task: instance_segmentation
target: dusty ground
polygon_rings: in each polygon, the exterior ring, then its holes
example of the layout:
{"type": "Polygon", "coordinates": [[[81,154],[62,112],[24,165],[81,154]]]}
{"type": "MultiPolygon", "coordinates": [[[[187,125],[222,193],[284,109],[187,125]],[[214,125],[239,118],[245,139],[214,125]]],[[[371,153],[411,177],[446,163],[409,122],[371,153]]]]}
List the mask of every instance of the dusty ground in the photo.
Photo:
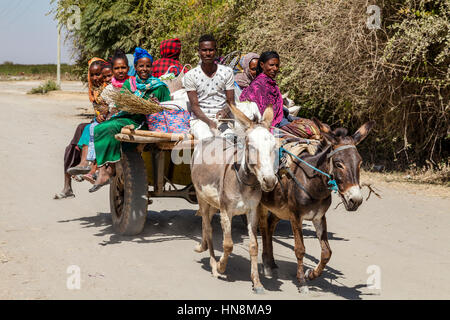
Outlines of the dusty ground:
{"type": "MultiPolygon", "coordinates": [[[[267,292],[259,297],[251,293],[247,231],[239,218],[233,220],[235,246],[227,270],[227,280],[214,279],[210,274],[208,253],[199,254],[192,251],[201,234],[201,219],[193,215],[197,207],[179,199],[156,200],[149,208],[148,219],[144,231],[140,236],[129,238],[114,234],[109,213],[108,188],[91,195],[87,192],[89,185],[85,183],[74,184],[76,199],[53,201],[52,196],[63,187],[63,151],[73,134],[76,125],[84,120],[79,114],[85,112],[89,105],[85,89],[78,83],[63,83],[63,92],[54,92],[47,96],[29,96],[24,93],[40,83],[34,82],[0,82],[0,154],[2,160],[0,186],[0,299],[361,299],[450,299],[450,231],[450,188],[384,182],[378,175],[363,174],[362,181],[372,181],[382,195],[382,200],[373,196],[355,213],[347,213],[341,205],[335,211],[336,199],[328,213],[328,227],[333,256],[322,277],[310,283],[310,294],[300,295],[295,286],[296,260],[293,251],[293,239],[289,223],[284,221],[276,228],[275,257],[279,266],[278,278],[272,279],[260,275],[267,292]],[[81,273],[81,288],[76,290],[67,289],[68,266],[78,266],[81,273]],[[379,270],[380,289],[372,289],[367,286],[367,280],[379,270]]],[[[305,225],[306,265],[312,268],[320,256],[320,248],[310,223],[305,225]]],[[[220,254],[222,236],[218,217],[214,219],[216,251],[220,254]]]]}

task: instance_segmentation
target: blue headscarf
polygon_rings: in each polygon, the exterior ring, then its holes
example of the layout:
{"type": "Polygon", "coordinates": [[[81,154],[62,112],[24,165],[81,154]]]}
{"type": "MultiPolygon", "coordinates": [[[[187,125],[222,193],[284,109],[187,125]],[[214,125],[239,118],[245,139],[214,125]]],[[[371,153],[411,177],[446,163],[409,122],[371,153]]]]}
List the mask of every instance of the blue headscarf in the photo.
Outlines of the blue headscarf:
{"type": "Polygon", "coordinates": [[[134,64],[136,65],[138,60],[142,58],[149,58],[153,64],[153,58],[148,52],[148,51],[139,47],[136,47],[134,54],[134,64]]]}

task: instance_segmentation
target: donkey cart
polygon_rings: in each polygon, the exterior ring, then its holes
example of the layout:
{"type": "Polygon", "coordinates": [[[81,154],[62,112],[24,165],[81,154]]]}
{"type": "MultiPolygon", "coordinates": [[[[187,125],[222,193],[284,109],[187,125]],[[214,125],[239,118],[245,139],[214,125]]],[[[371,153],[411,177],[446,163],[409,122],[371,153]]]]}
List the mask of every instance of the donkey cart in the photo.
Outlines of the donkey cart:
{"type": "Polygon", "coordinates": [[[121,132],[114,137],[122,143],[122,154],[121,159],[116,166],[116,174],[110,185],[110,206],[114,231],[122,235],[136,235],[143,231],[147,215],[147,206],[152,203],[151,199],[159,197],[182,198],[193,204],[197,204],[196,193],[191,181],[190,170],[190,156],[194,147],[195,142],[190,134],[175,134],[142,130],[136,130],[132,127],[124,127],[121,132]]]}

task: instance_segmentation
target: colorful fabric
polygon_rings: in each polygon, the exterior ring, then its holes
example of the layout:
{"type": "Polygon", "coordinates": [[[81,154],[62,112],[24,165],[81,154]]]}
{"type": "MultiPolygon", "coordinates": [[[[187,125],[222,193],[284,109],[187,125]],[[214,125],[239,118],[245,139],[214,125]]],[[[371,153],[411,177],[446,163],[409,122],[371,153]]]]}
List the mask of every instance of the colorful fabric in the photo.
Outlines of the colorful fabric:
{"type": "Polygon", "coordinates": [[[124,83],[122,91],[126,90],[137,95],[146,100],[154,96],[158,101],[162,102],[171,100],[170,92],[166,85],[163,82],[163,85],[158,84],[157,86],[153,87],[150,86],[151,80],[148,85],[149,89],[144,91],[142,90],[146,85],[141,86],[141,91],[138,93],[137,82],[135,79],[131,78],[124,83]]]}
{"type": "Polygon", "coordinates": [[[132,90],[135,88],[134,94],[139,97],[144,97],[147,92],[156,90],[159,87],[164,86],[168,86],[163,82],[157,78],[153,77],[149,77],[148,79],[144,80],[140,79],[138,75],[136,78],[134,78],[130,79],[130,83],[132,90]]]}
{"type": "Polygon", "coordinates": [[[311,119],[300,118],[293,121],[287,125],[280,127],[284,130],[292,134],[303,138],[310,139],[320,140],[321,136],[320,131],[316,124],[311,119]]]}
{"type": "Polygon", "coordinates": [[[82,150],[83,146],[88,146],[89,144],[89,129],[92,124],[93,123],[91,123],[86,126],[85,127],[82,133],[77,145],[80,150],[81,148],[82,150]]]}
{"type": "Polygon", "coordinates": [[[134,57],[134,65],[136,65],[138,61],[139,60],[143,58],[149,58],[153,64],[153,58],[148,52],[148,51],[139,47],[137,47],[135,48],[134,57]]]}
{"type": "Polygon", "coordinates": [[[94,131],[95,127],[99,124],[95,119],[94,121],[89,127],[89,136],[88,149],[87,160],[90,161],[94,161],[96,160],[96,156],[94,142],[94,131]]]}
{"type": "Polygon", "coordinates": [[[170,133],[188,133],[190,129],[189,123],[190,119],[190,116],[188,112],[184,110],[166,110],[153,114],[147,115],[147,123],[149,131],[156,131],[170,133]]]}
{"type": "Polygon", "coordinates": [[[118,89],[122,88],[122,87],[126,80],[127,80],[131,77],[129,76],[128,76],[123,80],[118,80],[114,77],[112,78],[111,83],[115,88],[120,88],[118,89]]]}
{"type": "MultiPolygon", "coordinates": [[[[156,60],[153,65],[153,77],[158,78],[167,73],[168,71],[175,74],[177,76],[183,70],[183,65],[179,61],[179,57],[181,53],[181,41],[177,38],[162,41],[160,45],[160,51],[161,59],[156,60]]],[[[188,71],[184,71],[185,73],[188,71]]]]}
{"type": "Polygon", "coordinates": [[[129,69],[128,74],[128,76],[136,76],[136,71],[134,65],[134,55],[132,54],[126,54],[128,62],[129,69]]]}
{"type": "Polygon", "coordinates": [[[282,95],[275,81],[271,78],[263,73],[262,73],[256,77],[246,89],[244,89],[240,97],[240,102],[246,101],[250,101],[255,102],[258,106],[261,116],[264,112],[264,111],[268,105],[272,105],[274,112],[274,117],[272,123],[272,127],[277,127],[280,123],[283,118],[283,100],[282,95]]]}
{"type": "Polygon", "coordinates": [[[95,86],[91,80],[90,73],[89,68],[90,70],[91,65],[96,61],[101,61],[103,65],[106,61],[100,58],[95,57],[88,61],[88,86],[89,98],[91,102],[100,104],[102,102],[97,100],[100,96],[101,92],[104,87],[103,84],[100,86],[95,86]]]}
{"type": "Polygon", "coordinates": [[[108,163],[114,163],[119,161],[121,157],[121,142],[115,139],[115,135],[121,132],[122,127],[129,125],[133,125],[138,129],[145,120],[145,116],[139,115],[122,114],[100,124],[94,128],[94,144],[98,168],[108,163]]]}
{"type": "Polygon", "coordinates": [[[249,66],[250,62],[254,59],[259,59],[259,54],[253,53],[249,53],[244,56],[242,60],[242,64],[243,72],[239,73],[235,76],[235,80],[241,89],[244,89],[248,87],[253,79],[254,79],[251,74],[249,66]]]}
{"type": "Polygon", "coordinates": [[[79,164],[81,160],[81,154],[80,150],[77,146],[78,143],[83,132],[85,128],[90,123],[81,123],[83,124],[79,124],[69,145],[66,147],[64,155],[64,172],[66,173],[68,169],[75,166],[79,164]]]}

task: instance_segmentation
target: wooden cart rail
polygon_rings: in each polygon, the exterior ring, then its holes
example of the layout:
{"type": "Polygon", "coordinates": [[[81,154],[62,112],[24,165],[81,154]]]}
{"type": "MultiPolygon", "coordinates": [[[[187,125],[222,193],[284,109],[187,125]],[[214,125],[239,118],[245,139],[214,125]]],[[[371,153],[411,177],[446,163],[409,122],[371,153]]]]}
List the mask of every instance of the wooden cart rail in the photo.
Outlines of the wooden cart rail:
{"type": "Polygon", "coordinates": [[[135,130],[131,127],[127,126],[127,127],[122,128],[121,133],[115,135],[115,139],[119,141],[133,143],[146,144],[150,143],[155,144],[162,150],[183,149],[189,149],[194,147],[197,142],[191,134],[185,134],[167,133],[154,131],[142,130],[135,130]]]}

